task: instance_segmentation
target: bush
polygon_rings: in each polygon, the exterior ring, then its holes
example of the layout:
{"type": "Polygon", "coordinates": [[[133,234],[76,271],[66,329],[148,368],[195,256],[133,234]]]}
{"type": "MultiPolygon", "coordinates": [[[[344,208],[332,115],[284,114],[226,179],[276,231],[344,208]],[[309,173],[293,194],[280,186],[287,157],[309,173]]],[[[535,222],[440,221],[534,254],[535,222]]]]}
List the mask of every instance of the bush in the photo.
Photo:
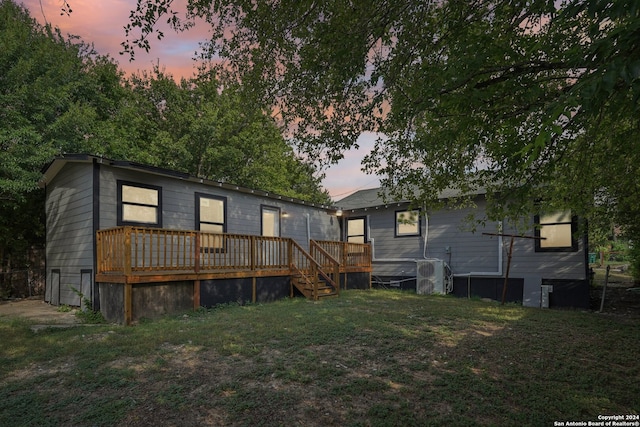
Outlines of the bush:
{"type": "Polygon", "coordinates": [[[629,253],[630,267],[630,272],[634,279],[636,283],[640,282],[640,245],[630,245],[629,253]]]}
{"type": "Polygon", "coordinates": [[[75,293],[81,298],[81,306],[79,310],[75,313],[78,318],[84,323],[91,324],[97,324],[106,323],[106,320],[103,316],[101,312],[92,309],[92,304],[91,300],[87,298],[84,294],[74,287],[70,285],[70,289],[75,293]]]}

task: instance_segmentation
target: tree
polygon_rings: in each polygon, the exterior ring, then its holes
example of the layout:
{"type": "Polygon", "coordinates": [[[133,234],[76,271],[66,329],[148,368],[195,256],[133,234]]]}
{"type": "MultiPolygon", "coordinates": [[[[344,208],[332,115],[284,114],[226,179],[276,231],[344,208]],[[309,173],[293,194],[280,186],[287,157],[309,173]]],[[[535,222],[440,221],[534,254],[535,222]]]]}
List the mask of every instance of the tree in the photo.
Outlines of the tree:
{"type": "Polygon", "coordinates": [[[328,195],[321,189],[314,169],[304,164],[286,143],[271,119],[258,108],[241,104],[237,89],[222,89],[215,80],[204,75],[197,79],[183,80],[179,85],[170,77],[158,72],[153,76],[133,77],[127,81],[112,58],[98,54],[91,46],[73,36],[63,37],[59,29],[40,25],[31,17],[26,9],[9,0],[0,0],[0,272],[20,265],[28,247],[44,244],[44,193],[37,186],[43,167],[57,155],[70,152],[95,154],[175,168],[210,179],[219,179],[321,203],[329,202],[328,195]]]}
{"type": "Polygon", "coordinates": [[[1,0],[0,5],[0,272],[14,266],[20,267],[27,248],[44,243],[44,194],[37,186],[43,166],[59,153],[79,149],[86,152],[95,121],[107,116],[116,101],[111,95],[114,90],[118,92],[120,75],[109,58],[97,56],[90,47],[75,39],[66,39],[57,31],[48,26],[39,26],[26,9],[8,0],[1,0]]]}
{"type": "Polygon", "coordinates": [[[110,142],[105,141],[107,151],[124,158],[183,171],[204,178],[229,182],[318,203],[329,203],[329,195],[320,188],[320,178],[312,167],[296,156],[292,148],[285,141],[272,118],[264,114],[261,109],[245,103],[239,95],[239,88],[234,86],[222,88],[217,80],[210,74],[205,72],[196,77],[175,82],[172,76],[156,67],[153,72],[133,76],[126,82],[132,96],[126,100],[116,120],[119,135],[110,142]]]}
{"type": "Polygon", "coordinates": [[[88,151],[96,122],[108,120],[123,94],[120,84],[121,73],[111,59],[96,54],[91,47],[74,38],[65,39],[57,29],[39,25],[24,8],[8,0],[1,0],[0,5],[0,147],[0,198],[6,204],[23,202],[26,195],[36,190],[42,167],[55,155],[67,151],[88,151]]]}
{"type": "Polygon", "coordinates": [[[225,58],[218,70],[241,82],[261,104],[282,114],[284,127],[293,132],[300,147],[330,162],[338,160],[364,130],[384,134],[363,165],[367,171],[384,175],[383,183],[397,196],[417,193],[432,203],[439,190],[453,186],[465,191],[481,186],[487,188],[492,201],[492,216],[516,215],[540,204],[540,210],[570,207],[584,216],[593,211],[595,194],[605,194],[619,220],[625,216],[616,202],[638,187],[640,151],[638,143],[640,80],[640,4],[626,0],[566,0],[561,2],[505,0],[492,1],[391,1],[385,0],[256,2],[247,0],[189,0],[189,15],[180,19],[168,1],[140,0],[127,29],[125,49],[148,48],[148,37],[155,31],[152,24],[164,14],[178,30],[190,25],[194,16],[204,17],[214,29],[205,56],[225,58]]]}

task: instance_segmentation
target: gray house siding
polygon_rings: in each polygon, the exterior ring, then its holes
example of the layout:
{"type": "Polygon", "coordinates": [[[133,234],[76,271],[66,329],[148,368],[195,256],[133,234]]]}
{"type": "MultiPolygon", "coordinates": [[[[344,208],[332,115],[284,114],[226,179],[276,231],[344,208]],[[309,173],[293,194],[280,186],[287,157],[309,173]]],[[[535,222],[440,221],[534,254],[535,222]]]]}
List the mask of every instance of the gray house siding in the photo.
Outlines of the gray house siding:
{"type": "MultiPolygon", "coordinates": [[[[162,228],[188,230],[197,229],[196,218],[196,193],[226,198],[226,233],[261,235],[262,207],[273,207],[280,210],[280,237],[295,239],[304,249],[309,249],[309,239],[324,240],[340,240],[340,225],[334,211],[324,206],[317,206],[296,200],[259,191],[201,180],[179,173],[95,158],[90,156],[73,155],[53,163],[45,172],[40,184],[46,188],[47,240],[46,250],[47,262],[47,282],[45,300],[53,304],[81,305],[81,299],[71,288],[80,290],[98,306],[100,300],[95,283],[95,231],[118,226],[118,181],[154,186],[161,188],[161,204],[162,228]]],[[[275,253],[266,249],[265,253],[275,253]]]]}
{"type": "MultiPolygon", "coordinates": [[[[442,259],[449,264],[454,273],[487,272],[494,272],[498,270],[498,244],[497,237],[485,236],[481,233],[497,233],[499,229],[497,222],[489,222],[472,232],[470,223],[466,219],[470,213],[475,213],[469,209],[457,210],[446,209],[427,213],[427,218],[422,214],[420,218],[420,236],[395,237],[395,211],[408,208],[406,204],[399,205],[395,204],[391,207],[372,210],[367,216],[369,232],[369,238],[372,242],[374,253],[374,275],[400,277],[415,275],[415,262],[407,260],[442,259]],[[399,259],[408,259],[400,262],[399,259]]],[[[484,201],[479,200],[479,209],[483,209],[484,201]]]]}
{"type": "Polygon", "coordinates": [[[280,208],[281,214],[286,212],[287,216],[280,219],[281,237],[294,238],[303,248],[308,249],[308,238],[320,240],[339,240],[340,231],[337,219],[327,211],[311,206],[306,206],[296,203],[288,202],[286,197],[274,198],[232,191],[212,185],[110,166],[102,165],[100,175],[100,204],[101,208],[100,223],[101,229],[117,226],[117,181],[122,180],[135,183],[159,186],[162,190],[162,228],[192,230],[196,228],[195,217],[195,194],[199,193],[226,198],[226,233],[259,235],[261,231],[261,206],[280,208]]]}
{"type": "MultiPolygon", "coordinates": [[[[88,270],[93,270],[93,193],[92,164],[69,164],[65,174],[58,175],[46,187],[46,209],[47,213],[46,228],[46,240],[47,274],[45,296],[45,301],[56,304],[80,305],[80,298],[72,289],[82,290],[82,272],[88,270]]],[[[87,295],[88,299],[93,296],[87,295]]]]}
{"type": "MultiPolygon", "coordinates": [[[[510,235],[535,236],[534,215],[524,219],[525,230],[512,228],[506,221],[485,221],[486,201],[481,193],[474,200],[476,206],[462,209],[441,209],[420,214],[420,235],[398,237],[395,230],[396,212],[410,208],[407,202],[384,204],[377,191],[372,189],[359,192],[337,203],[346,206],[347,218],[366,217],[367,235],[373,251],[373,274],[375,282],[407,289],[415,288],[419,260],[436,259],[446,262],[455,278],[454,294],[461,296],[472,295],[500,297],[507,270],[510,235]],[[484,222],[470,221],[470,217],[484,222]]],[[[522,301],[525,305],[540,306],[543,285],[551,285],[550,303],[563,306],[588,307],[588,280],[585,240],[576,236],[576,250],[545,252],[536,252],[536,239],[515,238],[509,272],[508,301],[522,301]]]]}
{"type": "MultiPolygon", "coordinates": [[[[538,276],[544,279],[575,280],[583,280],[587,279],[586,275],[585,258],[585,247],[583,239],[578,239],[578,250],[565,252],[535,252],[535,241],[531,239],[519,239],[515,238],[510,272],[521,277],[534,276],[538,276]]],[[[533,216],[530,223],[530,231],[526,234],[533,235],[533,216]]],[[[509,229],[504,233],[511,233],[518,234],[514,229],[509,229]]],[[[505,237],[505,249],[509,243],[509,239],[505,237]]]]}
{"type": "Polygon", "coordinates": [[[498,233],[500,229],[498,222],[487,221],[484,225],[478,223],[473,230],[473,225],[468,221],[469,216],[484,212],[484,199],[476,200],[477,208],[468,208],[459,210],[445,209],[429,213],[429,238],[428,257],[445,260],[450,266],[454,274],[466,274],[474,272],[490,273],[498,271],[499,258],[497,237],[483,235],[483,233],[498,233]]]}
{"type": "MultiPolygon", "coordinates": [[[[488,235],[483,233],[496,234],[501,232],[501,224],[492,220],[474,226],[468,219],[471,214],[481,220],[485,210],[485,200],[479,197],[475,202],[477,207],[461,209],[444,209],[427,213],[427,218],[420,216],[420,236],[395,237],[394,232],[396,211],[406,209],[409,205],[403,204],[369,209],[365,212],[369,239],[373,246],[374,256],[374,275],[383,276],[410,276],[415,269],[410,260],[431,259],[440,259],[446,261],[455,275],[475,274],[479,276],[504,275],[506,268],[510,234],[534,236],[533,215],[529,221],[529,229],[523,233],[505,223],[502,232],[505,236],[501,237],[488,235]],[[502,239],[502,257],[500,257],[500,239],[502,239]]],[[[535,240],[515,238],[510,269],[511,277],[539,276],[544,279],[569,280],[586,280],[584,239],[578,239],[578,250],[565,252],[535,252],[535,240]]],[[[359,217],[362,213],[358,211],[352,214],[359,217]]]]}

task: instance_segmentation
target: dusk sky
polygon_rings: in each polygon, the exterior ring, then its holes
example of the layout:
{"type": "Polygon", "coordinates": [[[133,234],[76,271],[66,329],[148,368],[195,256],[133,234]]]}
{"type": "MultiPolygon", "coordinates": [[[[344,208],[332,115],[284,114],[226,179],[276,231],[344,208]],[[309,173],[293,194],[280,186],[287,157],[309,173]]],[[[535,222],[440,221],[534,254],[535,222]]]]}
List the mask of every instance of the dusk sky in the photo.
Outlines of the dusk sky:
{"type": "MultiPolygon", "coordinates": [[[[84,42],[93,44],[99,54],[108,54],[118,62],[121,69],[128,74],[142,70],[151,70],[154,64],[158,64],[176,78],[193,76],[196,64],[193,59],[201,41],[208,39],[208,28],[206,24],[197,25],[187,32],[177,33],[167,27],[164,31],[165,38],[161,41],[153,40],[151,50],[148,54],[142,50],[136,51],[136,60],[130,63],[127,56],[120,56],[121,44],[125,37],[123,28],[128,22],[130,11],[136,4],[136,0],[112,0],[99,2],[94,0],[69,0],[72,10],[71,16],[61,15],[62,0],[22,0],[23,4],[28,8],[32,16],[41,23],[47,22],[60,28],[64,35],[72,34],[80,37],[84,42]]],[[[345,153],[345,159],[328,170],[322,185],[329,191],[334,200],[338,200],[359,189],[377,187],[379,183],[377,177],[363,174],[360,169],[361,158],[372,148],[375,135],[362,135],[359,141],[361,148],[345,153]]],[[[175,0],[175,4],[184,3],[184,0],[175,0]]]]}

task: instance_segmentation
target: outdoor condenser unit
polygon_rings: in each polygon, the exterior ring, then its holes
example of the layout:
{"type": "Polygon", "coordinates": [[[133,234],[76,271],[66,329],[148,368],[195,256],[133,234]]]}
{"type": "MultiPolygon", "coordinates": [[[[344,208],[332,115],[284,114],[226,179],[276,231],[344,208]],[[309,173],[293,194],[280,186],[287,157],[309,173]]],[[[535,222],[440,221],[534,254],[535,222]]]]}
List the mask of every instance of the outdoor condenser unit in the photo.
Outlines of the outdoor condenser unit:
{"type": "Polygon", "coordinates": [[[445,265],[443,260],[420,260],[416,262],[416,293],[424,295],[436,293],[437,294],[446,294],[445,281],[445,265]]]}

